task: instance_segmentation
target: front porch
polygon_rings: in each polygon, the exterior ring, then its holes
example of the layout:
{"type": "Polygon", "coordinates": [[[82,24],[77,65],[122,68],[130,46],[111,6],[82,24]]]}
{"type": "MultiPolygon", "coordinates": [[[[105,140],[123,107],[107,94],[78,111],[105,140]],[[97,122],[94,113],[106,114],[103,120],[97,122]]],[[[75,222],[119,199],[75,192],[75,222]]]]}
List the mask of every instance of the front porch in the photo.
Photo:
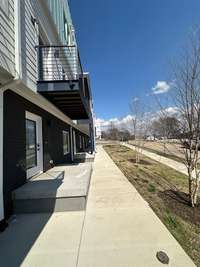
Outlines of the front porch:
{"type": "Polygon", "coordinates": [[[82,163],[77,163],[65,165],[57,166],[44,173],[32,178],[25,184],[21,187],[15,190],[13,194],[14,213],[33,213],[50,212],[71,211],[84,210],[86,206],[87,197],[90,181],[92,170],[92,162],[86,162],[82,163]]]}

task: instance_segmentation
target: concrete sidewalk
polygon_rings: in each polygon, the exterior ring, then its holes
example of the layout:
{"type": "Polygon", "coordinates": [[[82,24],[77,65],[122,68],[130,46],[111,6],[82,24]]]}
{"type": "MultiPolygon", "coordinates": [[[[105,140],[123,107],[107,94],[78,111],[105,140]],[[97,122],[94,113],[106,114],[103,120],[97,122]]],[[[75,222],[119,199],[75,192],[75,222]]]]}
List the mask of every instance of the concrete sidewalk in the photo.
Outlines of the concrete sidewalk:
{"type": "Polygon", "coordinates": [[[164,266],[156,259],[156,252],[162,250],[166,252],[170,258],[170,262],[168,266],[179,267],[194,267],[194,264],[181,247],[158,218],[152,210],[140,195],[105,152],[102,147],[98,147],[98,152],[96,156],[89,194],[86,215],[78,260],[78,267],[155,267],[164,266]]]}
{"type": "MultiPolygon", "coordinates": [[[[139,152],[148,157],[152,159],[170,167],[186,175],[187,175],[187,170],[186,166],[182,163],[165,157],[152,152],[149,152],[148,150],[140,148],[139,151],[139,152]]],[[[125,146],[133,150],[136,150],[136,147],[134,145],[130,145],[125,143],[121,143],[121,145],[125,146]]]]}

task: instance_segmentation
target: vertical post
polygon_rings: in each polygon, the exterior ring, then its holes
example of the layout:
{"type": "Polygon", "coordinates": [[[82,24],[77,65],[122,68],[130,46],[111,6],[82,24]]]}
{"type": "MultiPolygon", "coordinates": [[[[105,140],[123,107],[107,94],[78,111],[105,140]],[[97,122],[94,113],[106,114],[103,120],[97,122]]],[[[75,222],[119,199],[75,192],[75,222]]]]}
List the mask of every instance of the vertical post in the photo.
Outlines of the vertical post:
{"type": "Polygon", "coordinates": [[[90,139],[91,153],[92,154],[95,150],[95,141],[94,137],[95,139],[94,130],[94,126],[93,117],[91,114],[89,126],[90,139]]]}
{"type": "Polygon", "coordinates": [[[74,156],[76,153],[76,133],[77,132],[73,131],[73,137],[74,151],[74,156]]]}
{"type": "Polygon", "coordinates": [[[4,219],[4,207],[3,190],[3,90],[0,89],[0,224],[4,219]]]}
{"type": "Polygon", "coordinates": [[[71,125],[70,127],[70,141],[71,153],[71,157],[72,163],[74,160],[74,153],[73,140],[73,130],[71,125]]]}

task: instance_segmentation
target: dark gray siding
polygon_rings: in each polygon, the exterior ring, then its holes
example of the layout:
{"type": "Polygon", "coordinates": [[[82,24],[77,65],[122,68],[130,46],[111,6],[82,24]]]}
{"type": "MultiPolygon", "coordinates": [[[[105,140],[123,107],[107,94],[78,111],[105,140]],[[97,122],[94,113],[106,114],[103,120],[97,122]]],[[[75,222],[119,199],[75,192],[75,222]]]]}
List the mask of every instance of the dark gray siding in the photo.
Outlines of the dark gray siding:
{"type": "Polygon", "coordinates": [[[71,161],[71,152],[65,156],[63,154],[63,147],[62,130],[69,131],[69,125],[60,120],[49,113],[23,98],[10,90],[4,91],[4,166],[3,164],[4,172],[4,203],[6,216],[10,215],[12,211],[12,201],[11,194],[13,190],[26,182],[26,152],[25,148],[26,144],[25,119],[25,112],[28,111],[42,117],[43,131],[43,151],[44,171],[48,170],[51,167],[48,161],[53,160],[55,164],[66,163],[71,161]]]}

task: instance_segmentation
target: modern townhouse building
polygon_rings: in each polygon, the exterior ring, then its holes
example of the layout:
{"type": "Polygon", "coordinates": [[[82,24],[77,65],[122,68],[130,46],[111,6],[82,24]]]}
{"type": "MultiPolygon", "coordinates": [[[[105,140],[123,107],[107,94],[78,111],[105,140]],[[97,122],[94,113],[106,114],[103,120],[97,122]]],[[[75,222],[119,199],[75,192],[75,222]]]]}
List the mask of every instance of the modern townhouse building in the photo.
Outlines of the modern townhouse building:
{"type": "Polygon", "coordinates": [[[37,174],[46,171],[54,165],[62,163],[72,162],[76,153],[88,149],[94,150],[94,142],[92,102],[89,75],[83,71],[77,46],[74,29],[71,18],[67,0],[0,0],[0,224],[2,228],[6,218],[12,213],[12,191],[25,183],[28,179],[37,174]]]}

